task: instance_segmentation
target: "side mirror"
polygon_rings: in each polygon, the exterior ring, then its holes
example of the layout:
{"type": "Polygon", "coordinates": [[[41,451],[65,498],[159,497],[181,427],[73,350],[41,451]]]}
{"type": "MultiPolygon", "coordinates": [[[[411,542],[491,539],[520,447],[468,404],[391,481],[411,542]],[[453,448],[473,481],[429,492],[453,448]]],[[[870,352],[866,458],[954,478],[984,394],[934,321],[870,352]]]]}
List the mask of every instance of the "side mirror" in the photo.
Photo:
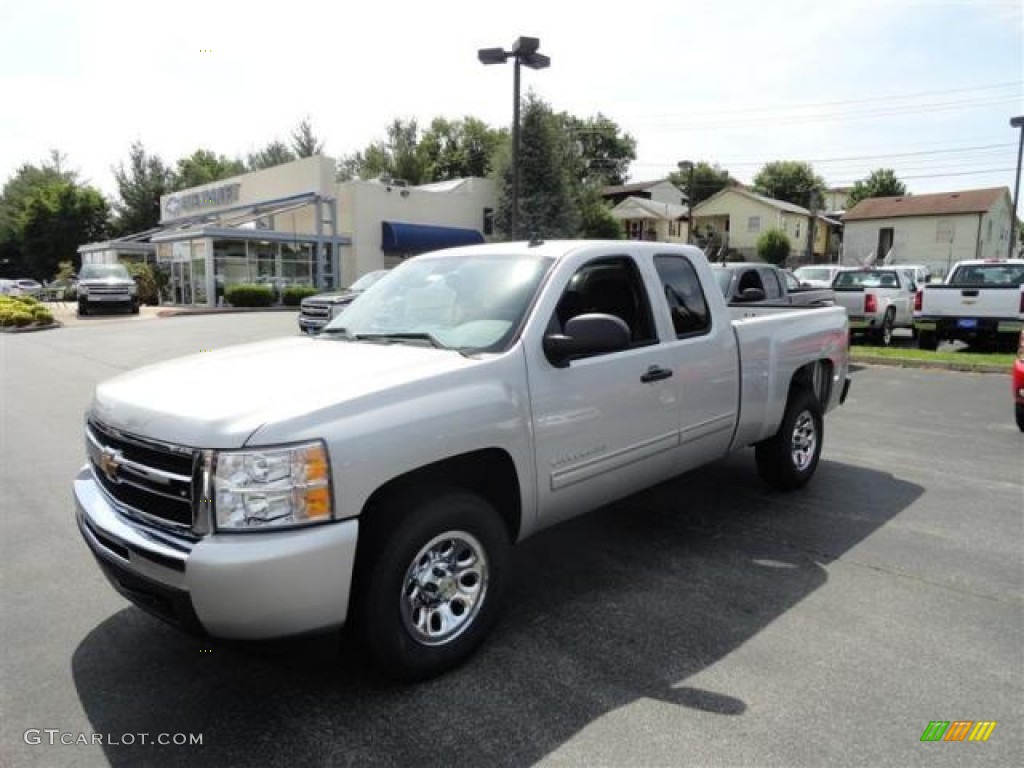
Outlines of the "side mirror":
{"type": "Polygon", "coordinates": [[[543,349],[549,361],[556,367],[566,367],[571,359],[586,356],[623,350],[630,346],[631,333],[627,324],[619,318],[608,314],[591,313],[573,317],[566,323],[563,334],[547,334],[543,340],[543,349]]]}
{"type": "Polygon", "coordinates": [[[765,298],[765,292],[759,288],[747,288],[740,293],[736,298],[735,301],[745,303],[763,301],[765,298]]]}

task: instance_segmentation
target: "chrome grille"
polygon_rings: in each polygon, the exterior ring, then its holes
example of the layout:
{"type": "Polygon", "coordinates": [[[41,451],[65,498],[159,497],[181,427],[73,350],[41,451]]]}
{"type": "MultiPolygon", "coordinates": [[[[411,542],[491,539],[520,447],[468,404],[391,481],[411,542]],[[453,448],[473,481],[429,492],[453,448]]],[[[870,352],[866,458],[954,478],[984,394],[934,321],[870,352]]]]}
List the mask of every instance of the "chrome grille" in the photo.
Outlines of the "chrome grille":
{"type": "Polygon", "coordinates": [[[88,295],[96,294],[97,295],[123,295],[129,293],[130,286],[126,285],[121,286],[87,286],[88,295]]]}
{"type": "Polygon", "coordinates": [[[311,319],[322,320],[329,319],[331,315],[331,305],[324,303],[319,303],[303,302],[301,306],[301,312],[302,316],[311,319]]]}
{"type": "Polygon", "coordinates": [[[95,477],[109,495],[127,511],[153,523],[177,529],[192,528],[194,503],[193,487],[195,452],[189,448],[165,445],[126,434],[91,420],[86,427],[86,444],[95,477]]]}

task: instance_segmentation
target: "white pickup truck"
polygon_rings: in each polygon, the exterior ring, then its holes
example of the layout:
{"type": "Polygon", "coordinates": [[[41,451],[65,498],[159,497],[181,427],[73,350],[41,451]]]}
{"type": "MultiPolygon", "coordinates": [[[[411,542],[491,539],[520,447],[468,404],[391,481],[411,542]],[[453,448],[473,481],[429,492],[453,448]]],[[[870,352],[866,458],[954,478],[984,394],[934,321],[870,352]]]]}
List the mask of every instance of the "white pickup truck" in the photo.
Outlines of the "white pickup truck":
{"type": "Polygon", "coordinates": [[[1009,351],[1015,350],[1019,333],[1024,327],[1024,260],[971,260],[956,263],[944,283],[922,286],[915,297],[914,324],[920,348],[934,350],[942,340],[956,340],[983,344],[992,343],[1009,351]]]}
{"type": "Polygon", "coordinates": [[[843,401],[849,385],[847,319],[842,308],[728,308],[702,253],[695,247],[656,243],[566,241],[494,244],[440,251],[408,260],[366,291],[316,338],[294,337],[208,352],[121,375],[98,386],[86,425],[87,463],[72,483],[79,530],[114,587],[136,604],[177,625],[224,638],[269,638],[353,625],[371,656],[389,674],[414,680],[444,671],[468,656],[494,625],[509,571],[511,545],[545,528],[748,446],[754,446],[758,471],[769,484],[785,490],[803,486],[815,472],[823,442],[823,414],[843,401]]]}
{"type": "Polygon", "coordinates": [[[883,267],[850,269],[838,272],[832,285],[836,304],[845,308],[849,316],[851,334],[864,334],[875,343],[884,346],[891,345],[894,328],[913,328],[913,300],[917,287],[913,279],[913,273],[897,267],[889,268],[883,267]]]}

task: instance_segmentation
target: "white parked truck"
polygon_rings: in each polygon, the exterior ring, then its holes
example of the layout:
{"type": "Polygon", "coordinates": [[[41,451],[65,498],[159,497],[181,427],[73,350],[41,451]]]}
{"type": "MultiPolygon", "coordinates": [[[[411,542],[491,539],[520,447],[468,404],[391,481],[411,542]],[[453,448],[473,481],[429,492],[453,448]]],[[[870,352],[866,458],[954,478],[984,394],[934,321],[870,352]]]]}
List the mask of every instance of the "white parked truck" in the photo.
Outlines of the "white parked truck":
{"type": "Polygon", "coordinates": [[[509,575],[511,545],[545,528],[751,445],[767,484],[786,490],[801,487],[814,474],[823,444],[823,414],[843,402],[848,386],[848,322],[842,308],[728,308],[702,253],[695,247],[658,243],[564,241],[492,244],[440,251],[407,260],[374,285],[314,338],[300,336],[207,352],[125,374],[99,385],[85,423],[88,461],[73,482],[79,530],[114,587],[136,604],[175,624],[225,638],[269,638],[352,625],[376,663],[393,675],[415,680],[444,671],[467,657],[493,627],[509,575]]]}
{"type": "Polygon", "coordinates": [[[944,283],[922,286],[915,298],[914,324],[920,348],[934,350],[942,340],[959,340],[969,343],[992,344],[1011,351],[1016,347],[1018,335],[1024,327],[1024,260],[971,260],[956,263],[944,283]]]}

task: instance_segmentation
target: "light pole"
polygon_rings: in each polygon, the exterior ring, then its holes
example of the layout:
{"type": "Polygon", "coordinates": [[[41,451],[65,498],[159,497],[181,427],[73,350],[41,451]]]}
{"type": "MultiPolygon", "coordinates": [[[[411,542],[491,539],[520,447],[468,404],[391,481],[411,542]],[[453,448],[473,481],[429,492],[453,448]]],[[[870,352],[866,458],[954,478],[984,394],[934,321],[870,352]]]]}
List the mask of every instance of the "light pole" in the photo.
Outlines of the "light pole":
{"type": "Polygon", "coordinates": [[[693,216],[694,180],[694,176],[695,164],[691,161],[686,160],[677,162],[677,166],[680,171],[688,173],[688,198],[687,202],[688,206],[688,221],[687,244],[691,244],[692,240],[693,228],[694,221],[693,216]]]}
{"type": "Polygon", "coordinates": [[[1008,258],[1013,258],[1018,226],[1017,212],[1019,203],[1020,181],[1021,176],[1022,154],[1024,151],[1024,116],[1017,116],[1010,119],[1010,127],[1019,128],[1020,134],[1016,171],[1015,188],[1013,202],[1013,208],[1011,212],[1011,229],[1009,243],[1008,258]]]}
{"type": "Polygon", "coordinates": [[[505,63],[509,58],[514,59],[514,100],[512,138],[512,232],[514,240],[519,238],[519,165],[520,123],[520,70],[521,64],[535,70],[550,67],[550,58],[538,52],[540,39],[531,37],[518,37],[509,52],[499,48],[478,49],[478,60],[485,65],[505,63]]]}

